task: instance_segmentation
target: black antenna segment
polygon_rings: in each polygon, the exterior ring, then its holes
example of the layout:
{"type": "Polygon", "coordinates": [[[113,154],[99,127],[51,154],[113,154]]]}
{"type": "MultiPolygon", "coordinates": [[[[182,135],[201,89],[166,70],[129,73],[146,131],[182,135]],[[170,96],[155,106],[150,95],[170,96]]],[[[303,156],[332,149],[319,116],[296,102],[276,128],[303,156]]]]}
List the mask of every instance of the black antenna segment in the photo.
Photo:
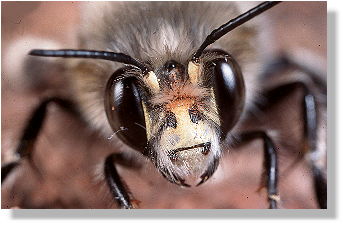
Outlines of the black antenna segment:
{"type": "Polygon", "coordinates": [[[200,47],[195,53],[192,60],[196,62],[197,62],[203,51],[206,47],[213,43],[226,34],[232,30],[253,18],[281,2],[279,1],[267,1],[260,4],[246,12],[231,20],[225,24],[214,30],[207,36],[205,40],[200,47]]]}
{"type": "Polygon", "coordinates": [[[34,49],[29,52],[29,55],[37,56],[52,57],[76,58],[87,58],[100,59],[129,64],[139,68],[140,69],[145,73],[148,70],[146,66],[142,63],[133,58],[128,55],[121,53],[117,53],[104,51],[82,50],[63,49],[59,50],[50,50],[34,49]]]}

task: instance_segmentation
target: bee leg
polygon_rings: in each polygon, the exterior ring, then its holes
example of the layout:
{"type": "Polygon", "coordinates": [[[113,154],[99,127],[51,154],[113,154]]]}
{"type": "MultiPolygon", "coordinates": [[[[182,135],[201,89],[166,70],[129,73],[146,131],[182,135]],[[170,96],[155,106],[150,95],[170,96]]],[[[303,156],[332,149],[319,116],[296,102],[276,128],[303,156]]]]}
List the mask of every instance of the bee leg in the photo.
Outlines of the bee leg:
{"type": "Polygon", "coordinates": [[[269,101],[267,106],[276,102],[281,98],[293,92],[297,89],[301,89],[303,91],[302,104],[302,114],[304,122],[304,128],[303,132],[304,138],[303,154],[308,155],[310,165],[314,178],[313,180],[317,199],[320,208],[327,208],[327,182],[322,170],[318,164],[318,160],[320,159],[321,155],[317,146],[317,139],[318,109],[317,102],[315,97],[310,91],[306,84],[300,81],[294,81],[269,90],[264,93],[264,95],[269,101]]]}
{"type": "Polygon", "coordinates": [[[132,202],[131,203],[129,192],[125,189],[127,189],[121,179],[114,164],[118,158],[120,155],[113,153],[108,156],[105,161],[104,168],[104,172],[106,180],[114,199],[115,199],[122,209],[130,209],[134,208],[132,202]]]}
{"type": "MultiPolygon", "coordinates": [[[[10,173],[20,164],[21,160],[25,158],[29,159],[33,167],[32,159],[32,155],[35,143],[40,131],[44,121],[46,114],[48,105],[51,103],[54,103],[71,113],[79,115],[79,114],[70,101],[55,97],[51,97],[53,98],[48,98],[42,101],[40,104],[33,112],[24,129],[17,148],[15,152],[18,159],[12,162],[5,164],[1,169],[1,181],[3,182],[10,173]]],[[[36,167],[34,168],[38,171],[36,167]]]]}
{"type": "Polygon", "coordinates": [[[265,178],[264,182],[267,188],[269,205],[269,209],[276,209],[279,198],[277,184],[278,186],[278,170],[277,155],[276,148],[272,140],[265,131],[250,131],[239,135],[239,145],[240,145],[258,138],[260,138],[263,140],[264,148],[264,168],[265,172],[263,177],[265,178]]]}
{"type": "Polygon", "coordinates": [[[303,86],[305,93],[304,92],[303,105],[304,129],[304,135],[307,149],[305,149],[308,153],[312,171],[314,178],[314,185],[316,193],[318,203],[321,209],[327,209],[327,183],[326,178],[323,173],[323,168],[320,168],[317,162],[320,159],[321,155],[317,146],[317,123],[318,125],[317,118],[318,118],[317,113],[318,113],[316,100],[314,95],[312,95],[306,87],[307,86],[303,86]]]}

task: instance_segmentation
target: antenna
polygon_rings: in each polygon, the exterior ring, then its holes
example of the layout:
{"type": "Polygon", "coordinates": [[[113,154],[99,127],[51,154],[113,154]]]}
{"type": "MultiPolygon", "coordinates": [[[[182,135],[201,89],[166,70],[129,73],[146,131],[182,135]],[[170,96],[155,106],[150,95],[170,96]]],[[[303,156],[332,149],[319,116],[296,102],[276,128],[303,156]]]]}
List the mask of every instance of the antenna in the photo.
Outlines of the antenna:
{"type": "Polygon", "coordinates": [[[76,58],[87,58],[100,59],[129,64],[137,67],[143,71],[143,73],[146,73],[148,69],[147,68],[144,64],[129,56],[125,54],[121,53],[108,52],[104,51],[82,50],[63,49],[59,50],[50,50],[34,49],[29,52],[29,55],[37,56],[52,57],[76,58]]]}
{"type": "Polygon", "coordinates": [[[267,1],[269,2],[264,2],[260,4],[241,15],[231,20],[225,24],[214,30],[207,36],[205,40],[200,47],[195,53],[193,57],[192,61],[197,62],[198,62],[199,58],[206,47],[213,43],[226,34],[234,29],[239,26],[260,14],[265,11],[276,5],[281,2],[273,1],[267,1]]]}

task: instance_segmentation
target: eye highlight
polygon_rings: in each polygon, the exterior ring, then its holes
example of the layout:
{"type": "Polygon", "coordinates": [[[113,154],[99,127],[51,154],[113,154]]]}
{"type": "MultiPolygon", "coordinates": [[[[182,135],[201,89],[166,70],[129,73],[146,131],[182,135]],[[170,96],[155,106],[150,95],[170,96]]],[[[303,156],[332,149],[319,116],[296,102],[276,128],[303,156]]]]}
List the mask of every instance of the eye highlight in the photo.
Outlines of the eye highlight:
{"type": "Polygon", "coordinates": [[[114,73],[108,82],[107,85],[105,97],[105,107],[108,120],[113,130],[122,141],[128,145],[138,150],[143,150],[147,144],[147,137],[145,125],[145,120],[141,96],[137,84],[137,78],[133,77],[122,77],[126,70],[120,69],[114,73]]]}

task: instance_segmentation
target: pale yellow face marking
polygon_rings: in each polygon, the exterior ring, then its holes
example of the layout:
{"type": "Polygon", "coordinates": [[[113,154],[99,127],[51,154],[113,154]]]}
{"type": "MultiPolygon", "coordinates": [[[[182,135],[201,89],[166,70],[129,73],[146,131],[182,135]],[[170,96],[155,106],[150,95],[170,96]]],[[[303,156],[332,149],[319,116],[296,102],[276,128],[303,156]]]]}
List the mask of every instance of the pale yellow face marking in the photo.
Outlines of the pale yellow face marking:
{"type": "Polygon", "coordinates": [[[185,100],[180,100],[172,102],[166,106],[167,110],[173,112],[176,118],[177,122],[177,128],[172,128],[168,127],[164,132],[163,136],[161,138],[161,145],[165,146],[167,150],[170,150],[178,148],[186,147],[207,142],[211,140],[210,133],[203,132],[207,129],[207,124],[204,123],[204,121],[198,121],[198,123],[193,123],[190,118],[188,109],[194,104],[194,100],[190,99],[183,99],[185,100]],[[178,136],[179,141],[171,144],[168,140],[170,136],[178,136]]]}
{"type": "Polygon", "coordinates": [[[144,114],[145,119],[146,131],[148,141],[150,139],[152,135],[151,134],[151,122],[148,111],[147,112],[147,108],[144,102],[142,102],[142,103],[144,114]]]}
{"type": "Polygon", "coordinates": [[[158,80],[156,74],[152,71],[151,70],[148,74],[148,75],[145,76],[144,80],[149,88],[151,88],[154,93],[156,93],[160,91],[160,88],[158,80]]]}
{"type": "Polygon", "coordinates": [[[200,67],[201,69],[200,64],[197,64],[191,61],[190,61],[188,65],[188,72],[189,78],[191,83],[196,84],[199,82],[200,78],[199,75],[200,77],[200,71],[201,73],[200,69],[200,67]]]}
{"type": "MultiPolygon", "coordinates": [[[[177,128],[167,128],[163,133],[160,141],[160,145],[165,147],[162,149],[169,150],[186,147],[211,141],[213,132],[210,132],[210,127],[205,121],[198,121],[198,123],[193,123],[190,118],[188,111],[195,102],[195,99],[191,97],[184,97],[181,99],[172,100],[165,105],[167,111],[171,111],[175,114],[177,122],[177,128]],[[175,137],[177,136],[179,141],[175,142],[172,145],[169,140],[171,136],[175,137]]],[[[158,128],[158,126],[151,119],[146,105],[142,102],[146,126],[146,132],[148,140],[154,135],[158,128]]],[[[193,62],[189,62],[188,67],[188,71],[190,82],[197,85],[200,82],[201,66],[193,62]]],[[[157,77],[153,71],[150,71],[144,79],[149,88],[150,88],[156,93],[160,92],[159,83],[157,77]]],[[[217,115],[217,109],[214,102],[208,103],[211,104],[214,111],[206,114],[207,117],[219,124],[220,122],[216,115],[217,115]]],[[[213,89],[209,92],[214,100],[214,96],[213,89]]]]}

